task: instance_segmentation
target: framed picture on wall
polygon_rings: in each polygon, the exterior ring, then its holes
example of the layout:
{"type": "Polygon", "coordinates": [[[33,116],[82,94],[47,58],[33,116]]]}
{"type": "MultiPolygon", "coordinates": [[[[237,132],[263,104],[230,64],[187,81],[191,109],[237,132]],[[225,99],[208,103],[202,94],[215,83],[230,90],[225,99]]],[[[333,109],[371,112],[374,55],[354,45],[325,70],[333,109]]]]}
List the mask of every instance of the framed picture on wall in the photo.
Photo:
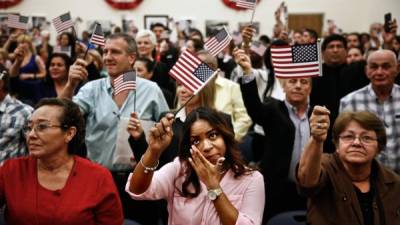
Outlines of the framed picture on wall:
{"type": "Polygon", "coordinates": [[[168,25],[169,19],[168,15],[145,15],[144,18],[144,28],[150,30],[152,24],[159,23],[163,24],[164,26],[168,28],[168,25]]]}

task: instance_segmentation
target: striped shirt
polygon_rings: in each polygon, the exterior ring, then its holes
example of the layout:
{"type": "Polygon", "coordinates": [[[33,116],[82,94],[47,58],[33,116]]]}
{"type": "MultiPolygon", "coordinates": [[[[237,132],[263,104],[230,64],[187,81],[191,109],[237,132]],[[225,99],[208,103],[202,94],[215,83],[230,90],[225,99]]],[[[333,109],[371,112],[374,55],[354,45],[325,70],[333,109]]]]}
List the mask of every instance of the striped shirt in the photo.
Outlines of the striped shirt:
{"type": "Polygon", "coordinates": [[[387,100],[380,102],[372,88],[371,83],[365,87],[355,91],[342,98],[340,102],[340,112],[345,111],[367,111],[375,113],[385,124],[387,139],[386,149],[378,155],[378,159],[385,165],[393,169],[397,172],[400,172],[400,86],[395,84],[394,85],[391,94],[387,100]]]}

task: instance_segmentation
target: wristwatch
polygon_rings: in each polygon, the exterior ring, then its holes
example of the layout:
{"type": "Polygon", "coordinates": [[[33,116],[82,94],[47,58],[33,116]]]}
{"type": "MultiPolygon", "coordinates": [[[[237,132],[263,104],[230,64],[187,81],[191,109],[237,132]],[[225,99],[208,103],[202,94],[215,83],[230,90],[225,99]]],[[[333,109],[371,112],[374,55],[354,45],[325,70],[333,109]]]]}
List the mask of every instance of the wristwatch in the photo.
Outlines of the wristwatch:
{"type": "Polygon", "coordinates": [[[222,193],[222,189],[220,188],[215,188],[217,189],[212,189],[208,190],[208,193],[207,194],[209,199],[213,201],[217,199],[219,195],[220,196],[222,193]]]}

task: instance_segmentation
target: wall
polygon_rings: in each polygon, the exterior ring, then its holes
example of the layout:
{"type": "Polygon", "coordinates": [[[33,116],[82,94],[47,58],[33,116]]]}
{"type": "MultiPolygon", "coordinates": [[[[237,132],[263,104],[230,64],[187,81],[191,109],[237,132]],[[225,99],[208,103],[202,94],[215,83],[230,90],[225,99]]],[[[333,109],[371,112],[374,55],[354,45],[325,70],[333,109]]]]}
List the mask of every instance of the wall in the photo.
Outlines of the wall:
{"type": "MultiPolygon", "coordinates": [[[[251,16],[251,11],[242,12],[238,12],[227,7],[223,4],[221,0],[143,0],[142,4],[137,8],[133,10],[125,11],[115,10],[108,6],[104,0],[23,0],[23,2],[16,6],[0,12],[18,12],[24,15],[34,15],[45,16],[51,19],[69,10],[74,18],[78,16],[85,20],[92,20],[101,19],[110,20],[115,24],[120,25],[123,16],[132,17],[136,20],[139,28],[143,28],[143,16],[149,14],[167,14],[175,18],[191,18],[195,20],[198,28],[204,32],[205,20],[229,20],[231,30],[236,30],[238,22],[245,22],[250,20],[251,16]]],[[[344,32],[357,31],[367,31],[370,24],[376,21],[383,22],[383,15],[390,11],[394,17],[396,17],[398,22],[400,18],[400,0],[290,0],[286,1],[290,13],[324,13],[325,19],[333,19],[336,23],[344,32]]],[[[282,0],[262,0],[257,8],[254,21],[261,21],[261,33],[271,34],[272,28],[274,22],[273,13],[282,0]]],[[[86,22],[80,25],[81,30],[86,28],[86,22]]]]}

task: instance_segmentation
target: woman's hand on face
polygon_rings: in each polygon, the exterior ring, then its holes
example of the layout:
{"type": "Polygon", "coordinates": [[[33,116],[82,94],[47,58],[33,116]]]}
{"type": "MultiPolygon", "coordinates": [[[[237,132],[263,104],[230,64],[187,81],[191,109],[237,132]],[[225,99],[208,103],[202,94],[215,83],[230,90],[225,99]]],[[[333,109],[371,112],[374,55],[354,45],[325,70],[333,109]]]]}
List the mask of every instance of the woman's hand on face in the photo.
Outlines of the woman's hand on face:
{"type": "Polygon", "coordinates": [[[170,113],[167,114],[167,115],[160,120],[160,122],[156,123],[155,126],[150,129],[149,138],[148,144],[151,151],[151,152],[160,156],[162,152],[166,149],[171,142],[173,135],[172,125],[174,120],[174,115],[170,113]]]}
{"type": "Polygon", "coordinates": [[[201,181],[206,185],[208,189],[214,189],[219,187],[219,182],[222,176],[220,172],[221,172],[222,162],[217,163],[217,165],[214,165],[205,158],[196,146],[192,145],[191,149],[191,153],[192,157],[188,159],[191,165],[195,171],[201,181]]]}
{"type": "Polygon", "coordinates": [[[327,133],[330,126],[330,122],[329,117],[330,111],[325,107],[319,106],[315,106],[313,110],[312,114],[310,118],[310,133],[311,135],[314,139],[315,140],[319,142],[323,142],[325,141],[327,137],[327,133]]]}
{"type": "Polygon", "coordinates": [[[127,129],[129,133],[133,138],[134,140],[138,140],[142,134],[144,132],[137,114],[138,113],[132,112],[129,120],[127,129]]]}
{"type": "Polygon", "coordinates": [[[17,47],[14,51],[15,60],[16,60],[20,62],[22,62],[24,58],[26,53],[25,53],[24,49],[21,46],[17,47]]]}

